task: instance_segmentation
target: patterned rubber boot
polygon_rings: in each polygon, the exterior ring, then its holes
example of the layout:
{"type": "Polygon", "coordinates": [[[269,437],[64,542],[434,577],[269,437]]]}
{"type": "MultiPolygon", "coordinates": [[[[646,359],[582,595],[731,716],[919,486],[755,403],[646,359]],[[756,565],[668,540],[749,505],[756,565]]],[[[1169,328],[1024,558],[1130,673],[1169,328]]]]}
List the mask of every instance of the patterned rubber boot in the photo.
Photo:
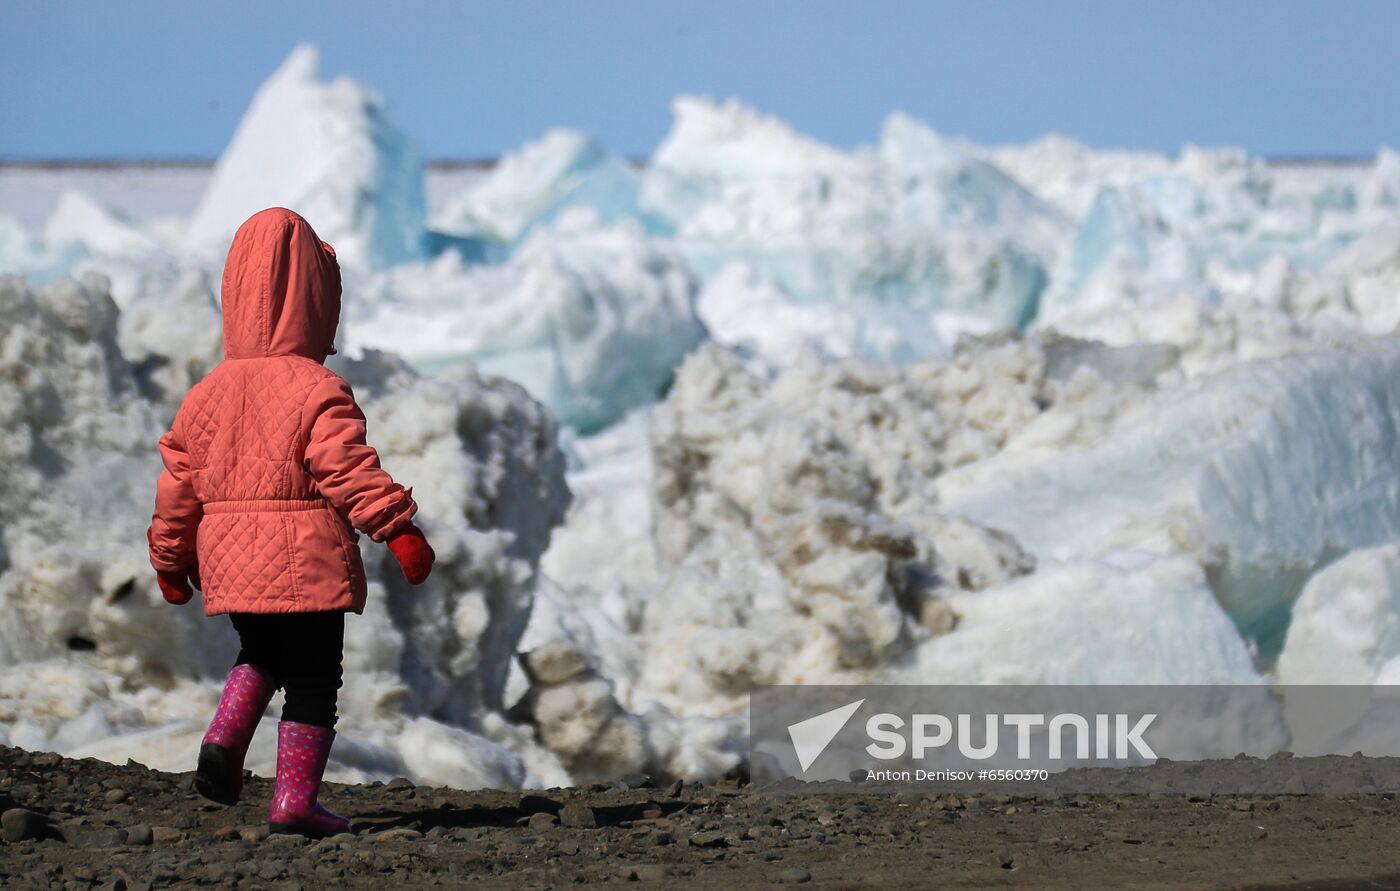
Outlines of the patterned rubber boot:
{"type": "Polygon", "coordinates": [[[284,720],[279,723],[277,781],[269,815],[270,832],[322,837],[349,831],[349,821],[323,808],[317,801],[322,779],[335,735],[334,729],[284,720]]]}
{"type": "Polygon", "coordinates": [[[201,745],[194,783],[196,790],[207,799],[227,805],[236,804],[240,796],[243,779],[243,764],[249,744],[276,688],[271,676],[257,667],[247,664],[240,664],[231,669],[217,711],[201,745]]]}

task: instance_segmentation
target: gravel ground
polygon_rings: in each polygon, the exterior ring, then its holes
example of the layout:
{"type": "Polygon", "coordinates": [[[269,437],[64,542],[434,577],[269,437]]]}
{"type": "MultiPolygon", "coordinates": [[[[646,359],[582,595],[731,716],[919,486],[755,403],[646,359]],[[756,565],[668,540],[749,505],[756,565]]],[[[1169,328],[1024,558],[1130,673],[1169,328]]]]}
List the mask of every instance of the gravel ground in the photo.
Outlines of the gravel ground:
{"type": "MultiPolygon", "coordinates": [[[[842,887],[901,887],[1021,885],[1040,887],[1400,888],[1400,797],[1394,794],[1298,795],[1123,794],[1111,795],[892,792],[845,784],[841,793],[767,792],[737,784],[656,786],[645,777],[626,777],[609,786],[524,793],[417,787],[405,780],[362,786],[327,785],[325,803],[353,820],[354,833],[318,841],[266,834],[265,809],[272,783],[254,777],[245,787],[243,804],[227,809],[188,792],[189,776],[0,747],[1,886],[21,888],[144,888],[177,885],[271,888],[559,887],[608,881],[738,888],[796,884],[842,887]]],[[[1241,770],[1237,762],[1205,762],[1205,773],[1241,770]]],[[[1353,770],[1366,770],[1368,759],[1346,759],[1353,770]]]]}

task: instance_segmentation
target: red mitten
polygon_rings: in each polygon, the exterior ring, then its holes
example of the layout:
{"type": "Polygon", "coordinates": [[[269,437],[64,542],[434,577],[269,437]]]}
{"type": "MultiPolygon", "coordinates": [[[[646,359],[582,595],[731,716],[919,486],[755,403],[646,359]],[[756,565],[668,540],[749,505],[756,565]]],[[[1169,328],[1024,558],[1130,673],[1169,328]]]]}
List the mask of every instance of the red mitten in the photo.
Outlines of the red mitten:
{"type": "Polygon", "coordinates": [[[406,579],[412,585],[421,584],[429,575],[435,559],[435,553],[421,531],[414,524],[409,526],[385,541],[393,555],[399,563],[406,579]]]}
{"type": "Polygon", "coordinates": [[[157,571],[157,578],[158,584],[166,601],[175,605],[182,605],[190,601],[193,596],[193,589],[199,587],[199,580],[197,567],[186,571],[179,572],[157,571]]]}

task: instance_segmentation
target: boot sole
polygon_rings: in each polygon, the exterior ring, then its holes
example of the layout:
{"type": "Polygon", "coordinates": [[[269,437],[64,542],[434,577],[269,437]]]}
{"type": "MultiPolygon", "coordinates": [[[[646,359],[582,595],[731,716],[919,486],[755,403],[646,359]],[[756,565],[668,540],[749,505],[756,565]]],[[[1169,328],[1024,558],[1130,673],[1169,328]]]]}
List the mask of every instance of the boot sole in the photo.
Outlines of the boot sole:
{"type": "Polygon", "coordinates": [[[230,753],[226,748],[213,744],[206,744],[201,747],[194,782],[194,789],[206,799],[225,805],[233,805],[239,802],[241,788],[241,770],[236,777],[230,753]]]}
{"type": "MultiPolygon", "coordinates": [[[[322,832],[300,824],[279,822],[270,822],[269,827],[270,834],[297,835],[314,839],[327,838],[337,833],[322,832]]],[[[348,830],[341,830],[341,832],[347,832],[348,830]]]]}

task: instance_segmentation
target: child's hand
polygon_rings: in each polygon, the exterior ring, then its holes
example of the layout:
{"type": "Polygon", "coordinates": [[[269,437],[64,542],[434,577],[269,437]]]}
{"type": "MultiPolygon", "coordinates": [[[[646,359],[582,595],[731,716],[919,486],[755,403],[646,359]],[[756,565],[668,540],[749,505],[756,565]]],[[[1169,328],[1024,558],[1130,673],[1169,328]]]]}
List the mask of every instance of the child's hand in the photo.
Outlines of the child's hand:
{"type": "Polygon", "coordinates": [[[387,546],[400,565],[407,581],[412,585],[419,585],[428,578],[435,559],[435,553],[420,530],[414,524],[409,526],[386,541],[387,546]]]}
{"type": "Polygon", "coordinates": [[[157,571],[157,578],[158,584],[166,601],[175,605],[182,605],[190,601],[193,596],[193,589],[199,587],[198,568],[193,568],[183,572],[177,572],[157,571]]]}

